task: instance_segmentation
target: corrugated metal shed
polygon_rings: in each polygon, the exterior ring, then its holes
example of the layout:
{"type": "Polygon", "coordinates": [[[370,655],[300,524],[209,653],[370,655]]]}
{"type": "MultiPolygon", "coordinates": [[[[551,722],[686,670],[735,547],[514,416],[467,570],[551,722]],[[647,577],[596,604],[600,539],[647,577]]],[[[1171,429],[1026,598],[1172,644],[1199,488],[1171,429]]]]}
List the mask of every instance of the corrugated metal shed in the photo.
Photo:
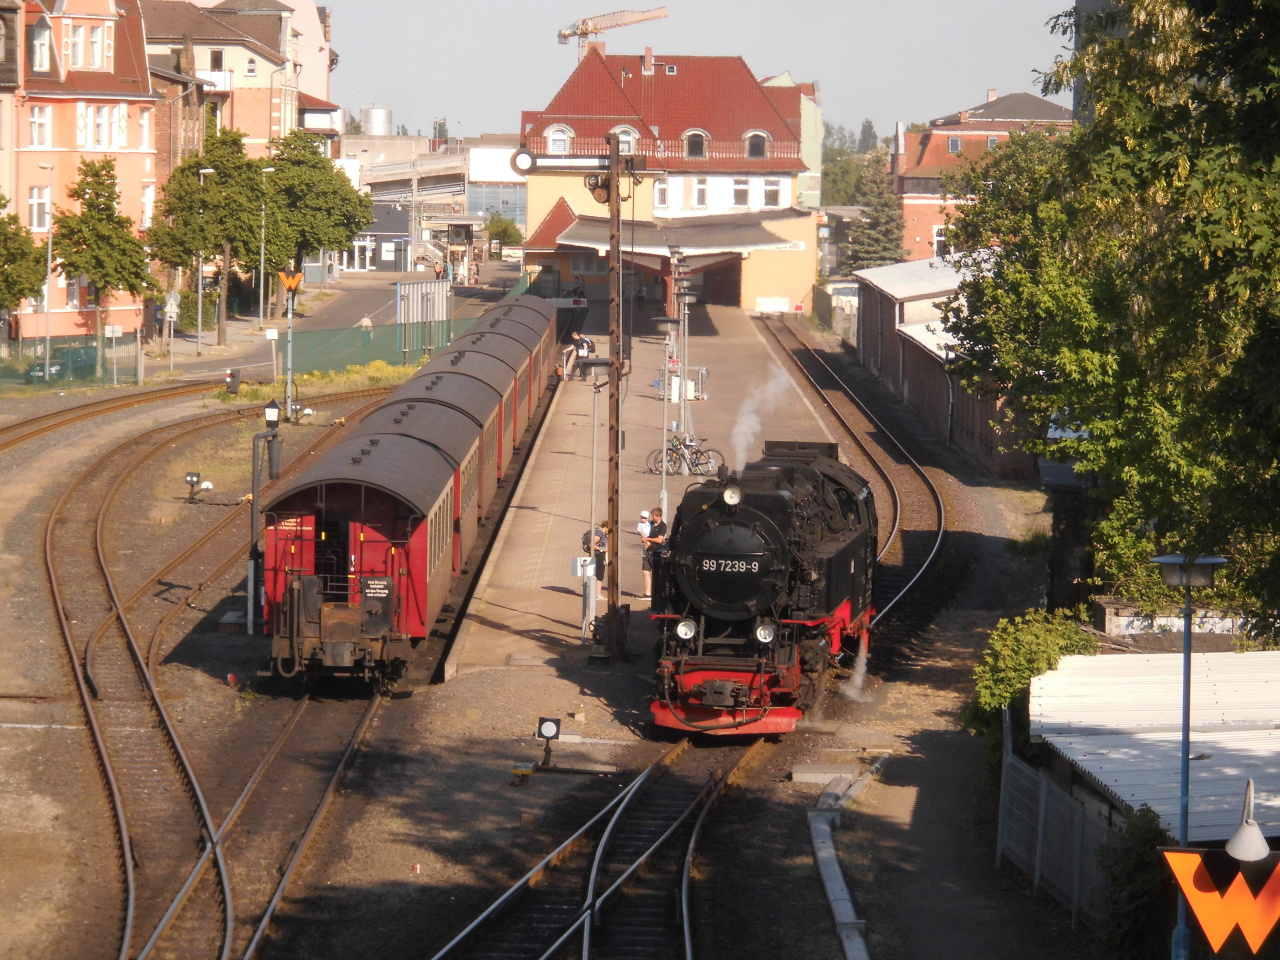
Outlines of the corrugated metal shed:
{"type": "Polygon", "coordinates": [[[898,302],[932,298],[943,299],[958,288],[962,276],[951,263],[941,257],[924,260],[910,261],[853,272],[855,278],[880,290],[898,302]]]}
{"type": "Polygon", "coordinates": [[[908,324],[898,327],[899,336],[914,341],[939,358],[945,359],[949,348],[953,347],[958,342],[956,338],[943,329],[941,318],[937,322],[908,324]]]}
{"type": "MultiPolygon", "coordinates": [[[[1097,657],[1063,657],[1057,669],[1032,680],[1030,704],[1031,734],[1047,743],[1114,799],[1133,808],[1146,804],[1159,813],[1167,830],[1177,834],[1180,783],[1182,659],[1180,654],[1097,657]]],[[[1189,837],[1192,842],[1226,841],[1239,824],[1246,779],[1255,779],[1255,818],[1268,836],[1280,836],[1280,651],[1241,653],[1192,654],[1191,769],[1189,837]]]]}

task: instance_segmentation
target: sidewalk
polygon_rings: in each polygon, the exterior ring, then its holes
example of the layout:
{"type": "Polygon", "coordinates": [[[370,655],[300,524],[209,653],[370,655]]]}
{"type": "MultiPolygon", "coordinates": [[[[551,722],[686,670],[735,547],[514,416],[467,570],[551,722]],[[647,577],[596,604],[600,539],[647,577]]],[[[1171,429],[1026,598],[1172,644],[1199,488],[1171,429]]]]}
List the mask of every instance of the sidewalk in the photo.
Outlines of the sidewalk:
{"type": "MultiPolygon", "coordinates": [[[[589,527],[591,495],[592,387],[575,379],[561,385],[467,611],[445,668],[446,679],[468,671],[501,667],[555,667],[585,664],[588,649],[581,639],[582,610],[581,581],[572,574],[572,560],[581,554],[581,536],[589,527]]],[[[753,321],[738,308],[698,308],[690,342],[690,363],[709,367],[708,400],[691,404],[694,431],[735,464],[731,437],[749,396],[762,429],[756,435],[739,430],[746,458],[755,459],[767,438],[829,439],[817,416],[774,362],[753,321]]],[[[656,637],[646,613],[649,602],[635,596],[643,592],[637,524],[640,510],[658,506],[661,480],[644,468],[647,453],[660,446],[664,405],[653,381],[659,377],[664,343],[651,319],[637,320],[633,351],[634,372],[624,383],[620,518],[621,603],[631,604],[630,667],[614,664],[613,669],[649,670],[649,653],[656,637]]],[[[600,393],[596,497],[596,521],[607,517],[607,388],[600,393]]],[[[699,478],[673,476],[667,480],[669,522],[686,487],[699,478]]],[[[599,344],[607,342],[602,305],[594,306],[586,328],[599,344]]],[[[678,416],[675,405],[665,407],[668,420],[678,416]]]]}

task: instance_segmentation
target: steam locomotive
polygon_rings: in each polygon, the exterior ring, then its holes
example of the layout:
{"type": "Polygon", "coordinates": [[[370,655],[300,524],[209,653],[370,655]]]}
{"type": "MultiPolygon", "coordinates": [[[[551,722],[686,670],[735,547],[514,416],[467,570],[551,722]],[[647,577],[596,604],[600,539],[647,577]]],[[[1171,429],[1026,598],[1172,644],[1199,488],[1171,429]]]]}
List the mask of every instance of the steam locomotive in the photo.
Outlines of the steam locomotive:
{"type": "Polygon", "coordinates": [[[865,645],[871,621],[877,545],[877,519],[873,495],[866,480],[840,461],[835,443],[766,441],[762,459],[746,465],[737,477],[726,473],[688,489],[675,514],[665,551],[655,559],[652,617],[658,624],[657,690],[650,708],[656,725],[713,734],[788,733],[819,697],[827,668],[851,640],[865,645]]]}

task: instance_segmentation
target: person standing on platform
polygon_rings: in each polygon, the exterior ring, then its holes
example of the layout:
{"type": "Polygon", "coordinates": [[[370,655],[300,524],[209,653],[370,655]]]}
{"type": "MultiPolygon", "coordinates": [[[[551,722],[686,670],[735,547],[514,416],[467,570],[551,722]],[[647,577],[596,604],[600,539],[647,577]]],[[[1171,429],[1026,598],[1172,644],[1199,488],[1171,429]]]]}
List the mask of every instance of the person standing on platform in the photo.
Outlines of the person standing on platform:
{"type": "Polygon", "coordinates": [[[643,509],[640,514],[640,520],[637,526],[637,532],[640,536],[641,562],[644,585],[644,593],[636,595],[639,598],[648,598],[651,593],[651,564],[646,539],[650,534],[652,522],[650,512],[643,509]]]}
{"type": "Polygon", "coordinates": [[[594,351],[594,342],[589,338],[575,330],[571,335],[574,350],[578,365],[579,379],[585,381],[587,368],[583,364],[594,351]]]}
{"type": "Polygon", "coordinates": [[[597,582],[597,600],[603,600],[608,599],[604,593],[609,536],[612,531],[609,521],[605,520],[600,522],[595,531],[592,544],[595,561],[595,574],[597,582]]]}
{"type": "Polygon", "coordinates": [[[667,532],[667,526],[663,520],[663,511],[659,508],[654,508],[652,512],[649,533],[642,536],[642,542],[646,551],[644,562],[646,589],[643,599],[649,599],[651,594],[652,564],[654,554],[662,548],[667,532]]]}
{"type": "Polygon", "coordinates": [[[434,266],[435,278],[438,280],[442,279],[444,274],[444,266],[438,261],[436,261],[434,266]]]}

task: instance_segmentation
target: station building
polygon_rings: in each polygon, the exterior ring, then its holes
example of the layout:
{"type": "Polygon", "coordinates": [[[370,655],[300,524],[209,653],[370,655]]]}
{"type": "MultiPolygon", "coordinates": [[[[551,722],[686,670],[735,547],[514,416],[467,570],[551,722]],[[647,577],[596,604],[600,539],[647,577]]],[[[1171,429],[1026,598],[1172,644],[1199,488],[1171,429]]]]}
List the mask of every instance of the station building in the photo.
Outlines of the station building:
{"type": "MultiPolygon", "coordinates": [[[[817,266],[817,211],[799,205],[815,196],[815,173],[805,161],[814,152],[808,142],[821,127],[815,88],[784,77],[758,80],[740,57],[655,56],[650,48],[642,55],[606,55],[602,44],[594,43],[546,108],[522,113],[521,145],[537,156],[605,156],[607,134],[619,135],[621,153],[645,157],[645,168],[639,183],[623,185],[622,253],[625,285],[641,284],[665,294],[670,312],[672,248],[686,258],[703,301],[759,311],[810,311],[817,266]]],[[[588,299],[607,299],[608,210],[591,196],[581,172],[553,172],[535,168],[527,178],[525,269],[534,275],[536,293],[554,296],[580,278],[586,282],[588,299]]]]}

